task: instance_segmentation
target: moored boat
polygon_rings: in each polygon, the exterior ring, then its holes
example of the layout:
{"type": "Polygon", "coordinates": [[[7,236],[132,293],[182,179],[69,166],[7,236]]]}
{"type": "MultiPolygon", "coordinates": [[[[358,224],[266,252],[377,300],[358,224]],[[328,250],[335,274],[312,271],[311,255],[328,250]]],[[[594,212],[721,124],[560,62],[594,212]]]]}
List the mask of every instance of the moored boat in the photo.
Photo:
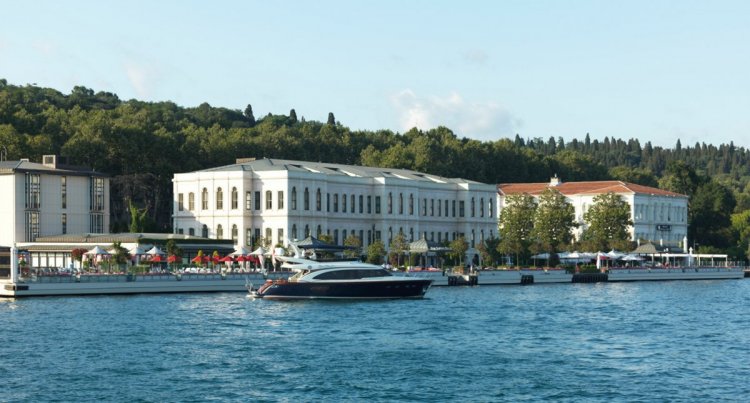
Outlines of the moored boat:
{"type": "Polygon", "coordinates": [[[432,284],[432,280],[426,279],[394,275],[380,266],[358,262],[321,262],[299,259],[291,259],[282,266],[296,273],[288,279],[268,280],[258,288],[249,287],[250,296],[258,298],[275,299],[385,299],[408,298],[422,298],[432,284]]]}

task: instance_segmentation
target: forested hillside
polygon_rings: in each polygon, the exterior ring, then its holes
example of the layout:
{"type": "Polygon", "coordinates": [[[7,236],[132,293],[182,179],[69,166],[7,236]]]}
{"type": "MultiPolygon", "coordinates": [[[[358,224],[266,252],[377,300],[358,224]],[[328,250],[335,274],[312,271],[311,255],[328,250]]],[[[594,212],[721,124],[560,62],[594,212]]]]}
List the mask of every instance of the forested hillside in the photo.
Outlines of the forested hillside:
{"type": "Polygon", "coordinates": [[[746,254],[750,237],[750,150],[731,144],[675,144],[674,148],[666,149],[633,139],[625,140],[605,137],[603,141],[591,140],[587,133],[583,139],[543,138],[525,139],[517,134],[514,138],[485,142],[457,137],[449,128],[441,127],[425,131],[414,129],[404,133],[388,131],[352,131],[329,114],[326,122],[307,120],[293,109],[284,115],[269,114],[256,118],[250,104],[243,111],[211,106],[205,103],[195,107],[182,107],[170,102],[122,101],[114,94],[76,86],[69,95],[53,89],[34,86],[14,86],[0,79],[0,150],[7,149],[7,159],[29,158],[38,162],[43,154],[57,154],[68,158],[69,163],[87,166],[112,175],[112,231],[126,231],[130,219],[126,200],[131,199],[139,208],[148,208],[151,230],[168,231],[171,211],[171,179],[173,174],[234,163],[240,157],[268,157],[362,165],[406,168],[449,177],[460,177],[487,183],[524,182],[545,182],[555,173],[564,181],[616,179],[677,191],[691,196],[689,237],[701,245],[702,250],[725,250],[737,256],[746,254]]]}

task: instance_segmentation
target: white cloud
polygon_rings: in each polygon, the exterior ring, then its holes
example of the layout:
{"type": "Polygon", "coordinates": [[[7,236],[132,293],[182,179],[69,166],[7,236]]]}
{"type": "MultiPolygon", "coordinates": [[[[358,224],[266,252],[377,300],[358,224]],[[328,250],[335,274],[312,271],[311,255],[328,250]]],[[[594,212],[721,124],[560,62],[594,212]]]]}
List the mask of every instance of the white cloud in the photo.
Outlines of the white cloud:
{"type": "Polygon", "coordinates": [[[124,67],[127,78],[134,89],[138,97],[142,99],[147,98],[151,91],[150,85],[152,80],[153,75],[151,71],[148,69],[131,62],[127,62],[124,67]]]}
{"type": "Polygon", "coordinates": [[[392,96],[391,101],[399,116],[400,129],[405,131],[415,127],[422,129],[428,129],[440,126],[448,127],[459,135],[480,140],[494,140],[514,134],[517,128],[521,126],[521,121],[510,113],[506,108],[495,102],[468,102],[459,94],[454,92],[443,98],[436,96],[420,97],[411,90],[407,89],[392,96]]]}

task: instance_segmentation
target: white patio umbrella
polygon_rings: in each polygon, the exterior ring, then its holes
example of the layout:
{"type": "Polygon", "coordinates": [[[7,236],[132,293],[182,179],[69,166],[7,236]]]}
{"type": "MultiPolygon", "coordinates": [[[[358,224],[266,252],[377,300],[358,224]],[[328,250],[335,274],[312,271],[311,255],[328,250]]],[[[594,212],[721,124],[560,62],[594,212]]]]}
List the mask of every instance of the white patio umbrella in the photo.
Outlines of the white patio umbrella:
{"type": "Polygon", "coordinates": [[[229,255],[234,256],[241,256],[239,255],[245,256],[249,254],[250,252],[246,249],[243,247],[239,247],[235,249],[236,250],[229,255]]]}
{"type": "Polygon", "coordinates": [[[135,257],[135,263],[137,266],[140,262],[140,256],[146,253],[146,249],[144,247],[140,245],[136,245],[136,246],[128,250],[128,252],[131,256],[135,257]]]}

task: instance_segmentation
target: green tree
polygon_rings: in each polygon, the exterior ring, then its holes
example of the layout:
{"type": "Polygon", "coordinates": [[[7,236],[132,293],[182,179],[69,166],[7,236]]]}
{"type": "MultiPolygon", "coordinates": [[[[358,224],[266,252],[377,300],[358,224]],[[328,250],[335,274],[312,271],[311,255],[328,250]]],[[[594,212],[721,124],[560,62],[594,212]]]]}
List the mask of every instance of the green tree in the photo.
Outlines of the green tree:
{"type": "Polygon", "coordinates": [[[528,251],[531,244],[531,235],[534,225],[534,219],[537,206],[533,196],[526,194],[517,194],[507,196],[505,200],[505,207],[500,211],[499,224],[499,232],[500,241],[497,247],[498,252],[508,255],[515,255],[515,261],[516,265],[520,264],[520,257],[528,255],[528,251]]]}
{"type": "Polygon", "coordinates": [[[483,242],[480,242],[477,248],[481,256],[485,266],[491,265],[492,266],[496,266],[501,259],[501,255],[497,248],[499,247],[500,239],[496,237],[492,237],[484,240],[483,242]]]}
{"type": "Polygon", "coordinates": [[[654,174],[647,169],[643,168],[633,168],[625,166],[618,166],[609,169],[609,174],[613,179],[645,186],[658,187],[658,182],[654,174]]]}
{"type": "Polygon", "coordinates": [[[352,258],[361,256],[361,246],[362,244],[360,238],[353,234],[347,237],[344,241],[344,246],[349,246],[355,249],[348,249],[344,251],[345,256],[352,258]]]}
{"type": "Polygon", "coordinates": [[[468,244],[463,236],[457,238],[450,242],[449,247],[451,250],[450,254],[453,259],[458,261],[460,266],[463,266],[463,259],[468,249],[468,244]]]}
{"type": "Polygon", "coordinates": [[[169,239],[166,244],[166,248],[168,255],[177,256],[182,256],[183,252],[181,248],[179,247],[174,239],[169,239]]]}
{"type": "Polygon", "coordinates": [[[255,125],[256,121],[253,112],[251,104],[248,104],[244,111],[244,115],[251,127],[255,125]]]}
{"type": "Polygon", "coordinates": [[[549,188],[544,191],[540,197],[534,218],[534,227],[531,233],[534,242],[533,246],[537,252],[546,252],[551,256],[569,244],[572,239],[572,229],[576,227],[574,208],[559,191],[549,188]]]}
{"type": "Polygon", "coordinates": [[[297,115],[295,110],[293,109],[290,110],[289,119],[290,123],[295,124],[293,123],[297,123],[297,115]]]}
{"type": "Polygon", "coordinates": [[[711,181],[698,187],[691,199],[689,217],[688,237],[703,245],[711,245],[718,248],[727,248],[736,244],[732,235],[731,215],[736,203],[733,195],[729,189],[715,181],[711,181]]]}
{"type": "Polygon", "coordinates": [[[327,125],[332,126],[336,125],[336,121],[333,113],[329,111],[327,121],[327,125]]]}
{"type": "Polygon", "coordinates": [[[376,240],[376,241],[370,244],[367,249],[367,263],[378,264],[382,263],[382,259],[386,252],[384,244],[380,240],[376,240]]]}
{"type": "Polygon", "coordinates": [[[409,245],[405,238],[404,234],[400,232],[394,236],[389,247],[389,254],[396,256],[396,266],[399,267],[401,266],[401,257],[408,251],[409,245]]]}
{"type": "Polygon", "coordinates": [[[594,251],[604,251],[612,249],[616,249],[625,250],[629,244],[630,236],[628,227],[634,225],[630,217],[630,205],[619,195],[613,192],[608,192],[594,197],[593,201],[594,203],[584,215],[584,220],[587,225],[584,235],[585,243],[589,250],[594,251]]]}
{"type": "Polygon", "coordinates": [[[137,233],[144,232],[145,230],[148,208],[138,209],[136,205],[128,198],[128,209],[130,212],[131,220],[129,229],[131,233],[137,233]]]}

